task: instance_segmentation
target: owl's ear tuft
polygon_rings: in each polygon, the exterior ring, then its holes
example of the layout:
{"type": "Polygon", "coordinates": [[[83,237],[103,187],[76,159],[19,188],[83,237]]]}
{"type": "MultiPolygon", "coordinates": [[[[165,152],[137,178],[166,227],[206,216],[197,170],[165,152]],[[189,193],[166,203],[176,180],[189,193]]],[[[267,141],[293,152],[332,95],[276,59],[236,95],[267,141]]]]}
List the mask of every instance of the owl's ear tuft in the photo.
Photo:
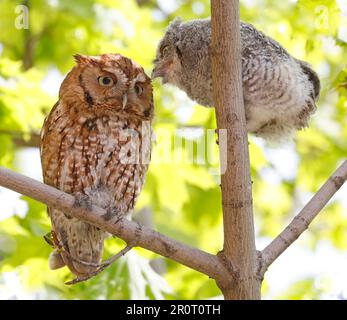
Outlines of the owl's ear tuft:
{"type": "Polygon", "coordinates": [[[73,56],[78,65],[83,66],[84,66],[89,63],[90,63],[90,57],[89,57],[85,55],[80,54],[77,54],[73,55],[73,56]]]}

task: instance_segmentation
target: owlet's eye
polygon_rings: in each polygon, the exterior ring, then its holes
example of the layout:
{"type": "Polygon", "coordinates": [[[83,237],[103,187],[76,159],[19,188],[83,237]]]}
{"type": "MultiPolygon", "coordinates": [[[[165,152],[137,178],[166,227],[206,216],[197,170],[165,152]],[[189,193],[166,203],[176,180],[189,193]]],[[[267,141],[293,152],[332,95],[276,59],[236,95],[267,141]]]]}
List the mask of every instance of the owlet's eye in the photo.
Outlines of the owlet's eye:
{"type": "Polygon", "coordinates": [[[99,78],[98,76],[98,81],[101,86],[112,86],[114,83],[113,79],[111,77],[105,76],[100,76],[99,78]]]}
{"type": "Polygon", "coordinates": [[[143,90],[143,89],[139,84],[135,84],[135,87],[134,88],[137,95],[140,96],[142,94],[143,90]]]}
{"type": "Polygon", "coordinates": [[[161,54],[163,57],[167,55],[169,51],[169,46],[163,46],[165,47],[161,48],[161,54]]]}

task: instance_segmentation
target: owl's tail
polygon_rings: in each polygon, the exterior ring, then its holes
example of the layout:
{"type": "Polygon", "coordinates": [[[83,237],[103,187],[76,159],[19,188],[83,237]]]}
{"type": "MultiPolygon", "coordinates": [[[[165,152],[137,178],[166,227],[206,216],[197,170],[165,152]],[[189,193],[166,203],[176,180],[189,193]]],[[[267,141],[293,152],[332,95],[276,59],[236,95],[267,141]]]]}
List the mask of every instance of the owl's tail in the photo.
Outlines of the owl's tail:
{"type": "Polygon", "coordinates": [[[318,100],[320,92],[321,87],[320,80],[317,73],[316,73],[308,63],[304,61],[298,60],[299,63],[304,73],[308,76],[308,80],[312,83],[313,90],[311,95],[313,100],[316,101],[318,100]]]}
{"type": "Polygon", "coordinates": [[[57,269],[66,265],[72,273],[79,277],[90,274],[99,268],[103,253],[104,240],[106,233],[98,228],[82,221],[72,218],[63,217],[67,220],[62,223],[57,224],[54,231],[58,242],[60,243],[60,249],[59,247],[50,255],[49,262],[49,267],[52,269],[57,269]]]}

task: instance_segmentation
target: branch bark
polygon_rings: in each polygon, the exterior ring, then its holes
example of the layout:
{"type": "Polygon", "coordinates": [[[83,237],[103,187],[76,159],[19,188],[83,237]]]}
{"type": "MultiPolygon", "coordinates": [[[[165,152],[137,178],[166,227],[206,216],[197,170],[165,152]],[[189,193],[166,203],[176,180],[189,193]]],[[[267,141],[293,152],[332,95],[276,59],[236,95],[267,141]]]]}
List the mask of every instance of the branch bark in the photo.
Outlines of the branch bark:
{"type": "Polygon", "coordinates": [[[40,135],[37,133],[32,132],[28,133],[18,131],[8,130],[0,130],[0,135],[5,135],[10,136],[10,137],[15,145],[19,147],[39,147],[40,141],[40,135]]]}
{"type": "Polygon", "coordinates": [[[211,0],[211,21],[212,41],[211,45],[213,90],[218,129],[226,129],[227,143],[226,151],[220,147],[220,153],[221,167],[227,168],[221,179],[224,233],[224,250],[218,255],[226,262],[232,261],[237,271],[237,278],[232,282],[226,279],[219,285],[226,299],[259,299],[261,282],[257,277],[257,254],[255,246],[254,228],[252,204],[252,189],[245,115],[243,97],[241,71],[241,54],[240,31],[239,0],[211,0]]]}
{"type": "Polygon", "coordinates": [[[107,221],[102,217],[106,214],[106,210],[96,206],[91,206],[91,208],[78,207],[75,203],[75,198],[71,195],[27,177],[4,168],[0,167],[0,185],[44,203],[48,206],[58,208],[68,213],[74,217],[83,220],[100,228],[122,239],[131,245],[141,247],[173,260],[195,270],[205,274],[219,282],[226,278],[232,277],[232,272],[223,265],[217,256],[210,254],[198,249],[186,245],[139,224],[120,217],[116,217],[107,221]]]}
{"type": "MultiPolygon", "coordinates": [[[[231,262],[227,253],[223,252],[216,256],[188,246],[139,224],[120,218],[107,221],[102,217],[107,213],[104,209],[94,206],[90,208],[77,207],[73,196],[32,179],[4,168],[0,167],[0,185],[7,188],[25,195],[51,206],[64,210],[74,217],[83,220],[117,236],[133,246],[138,246],[159,254],[207,275],[215,280],[225,295],[225,299],[236,297],[227,295],[234,292],[235,288],[240,288],[240,283],[251,281],[242,277],[243,273],[238,264],[231,262]]],[[[254,278],[252,269],[251,276],[255,282],[260,285],[267,268],[305,231],[313,220],[332,197],[347,180],[347,159],[342,164],[309,202],[277,238],[272,241],[261,253],[258,257],[260,270],[254,278]]],[[[241,242],[245,240],[234,238],[235,243],[241,242]]]]}
{"type": "Polygon", "coordinates": [[[268,268],[286,249],[296,241],[303,232],[308,228],[310,224],[333,196],[347,180],[347,159],[340,166],[305,206],[294,218],[286,228],[262,251],[262,267],[260,271],[262,277],[268,268]]]}

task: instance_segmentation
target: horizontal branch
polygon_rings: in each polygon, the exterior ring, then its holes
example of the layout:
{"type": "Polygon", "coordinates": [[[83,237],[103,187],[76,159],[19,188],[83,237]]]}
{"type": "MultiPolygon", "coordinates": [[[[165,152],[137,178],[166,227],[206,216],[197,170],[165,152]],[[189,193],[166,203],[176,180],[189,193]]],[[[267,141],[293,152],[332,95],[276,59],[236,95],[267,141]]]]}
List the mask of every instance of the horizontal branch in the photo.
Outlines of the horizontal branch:
{"type": "Polygon", "coordinates": [[[314,219],[321,211],[328,202],[344,183],[347,179],[347,159],[340,166],[305,206],[294,218],[286,228],[262,251],[262,275],[266,272],[267,268],[306,230],[314,219]]]}
{"type": "Polygon", "coordinates": [[[40,141],[40,135],[37,133],[33,132],[27,133],[18,131],[8,130],[0,130],[0,135],[3,135],[10,136],[14,144],[20,147],[39,147],[40,141]]]}
{"type": "Polygon", "coordinates": [[[231,274],[229,270],[223,264],[217,256],[210,254],[198,249],[191,247],[144,226],[126,219],[117,217],[107,221],[103,217],[107,211],[94,205],[89,208],[76,206],[75,197],[52,187],[25,176],[4,168],[0,167],[0,185],[7,188],[32,198],[49,206],[54,207],[69,213],[73,217],[83,220],[122,239],[131,245],[141,247],[173,260],[193,269],[209,276],[217,281],[230,278],[231,274]]]}

